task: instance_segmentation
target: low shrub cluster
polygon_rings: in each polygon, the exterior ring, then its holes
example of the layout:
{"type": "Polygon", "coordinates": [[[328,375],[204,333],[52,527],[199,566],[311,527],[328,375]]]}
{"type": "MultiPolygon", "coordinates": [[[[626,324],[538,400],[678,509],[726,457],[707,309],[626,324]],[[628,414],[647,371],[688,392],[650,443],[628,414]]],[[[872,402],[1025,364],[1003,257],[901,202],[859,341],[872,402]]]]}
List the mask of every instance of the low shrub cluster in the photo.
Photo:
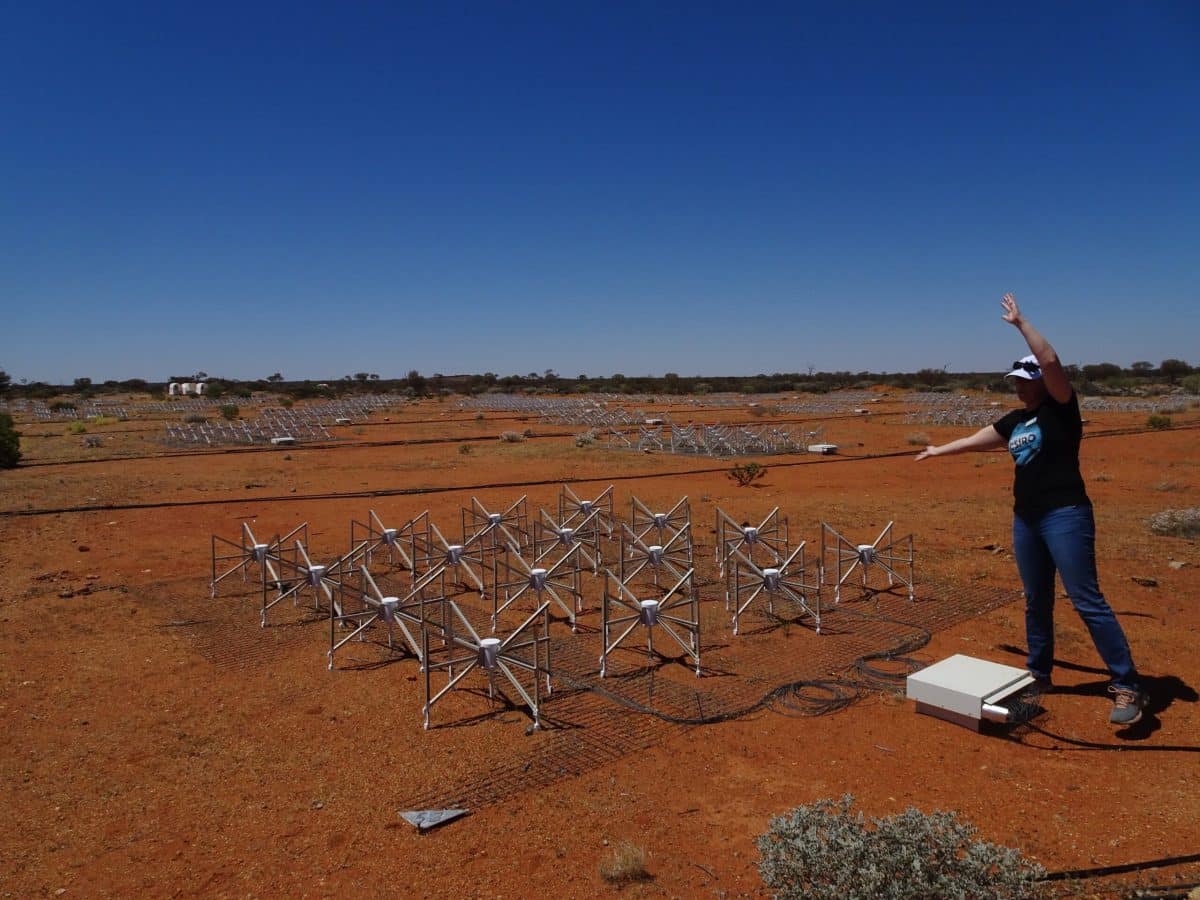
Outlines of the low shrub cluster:
{"type": "Polygon", "coordinates": [[[845,795],[840,802],[822,800],[773,819],[767,832],[758,839],[760,875],[777,898],[803,898],[847,900],[851,898],[909,898],[958,897],[1022,898],[1039,896],[1044,871],[1014,849],[975,840],[976,829],[950,812],[923,813],[915,809],[866,823],[861,812],[852,814],[853,796],[845,795]]]}
{"type": "Polygon", "coordinates": [[[928,446],[932,443],[929,435],[924,432],[912,432],[905,437],[908,444],[918,446],[924,447],[928,446]]]}
{"type": "Polygon", "coordinates": [[[1169,536],[1186,537],[1190,538],[1200,536],[1200,508],[1196,507],[1181,509],[1169,509],[1158,512],[1151,516],[1148,522],[1150,530],[1155,534],[1169,536]]]}
{"type": "Polygon", "coordinates": [[[575,447],[579,448],[590,447],[596,443],[596,431],[591,429],[587,431],[574,436],[575,447]]]}
{"type": "Polygon", "coordinates": [[[1149,416],[1146,423],[1147,427],[1156,430],[1162,430],[1170,428],[1173,423],[1169,415],[1154,414],[1149,416]]]}
{"type": "Polygon", "coordinates": [[[527,435],[514,431],[504,431],[499,435],[499,439],[503,442],[512,443],[519,443],[525,441],[527,435]]]}

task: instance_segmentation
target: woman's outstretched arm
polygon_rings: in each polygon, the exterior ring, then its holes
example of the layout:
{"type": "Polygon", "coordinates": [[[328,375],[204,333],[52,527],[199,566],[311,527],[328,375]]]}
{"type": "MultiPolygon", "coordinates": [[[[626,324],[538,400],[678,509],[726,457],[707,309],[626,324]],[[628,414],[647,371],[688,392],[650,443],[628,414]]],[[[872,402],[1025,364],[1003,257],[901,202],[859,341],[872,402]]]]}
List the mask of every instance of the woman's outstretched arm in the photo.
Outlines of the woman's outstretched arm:
{"type": "Polygon", "coordinates": [[[920,461],[932,457],[958,454],[968,452],[988,450],[1004,446],[1006,439],[991,425],[987,425],[972,435],[939,446],[929,445],[915,457],[915,461],[920,461]]]}
{"type": "Polygon", "coordinates": [[[1012,293],[1006,293],[1002,299],[1003,319],[1018,328],[1025,340],[1031,352],[1037,359],[1047,391],[1053,399],[1059,403],[1065,403],[1070,400],[1073,390],[1055,350],[1050,344],[1022,315],[1012,293]]]}

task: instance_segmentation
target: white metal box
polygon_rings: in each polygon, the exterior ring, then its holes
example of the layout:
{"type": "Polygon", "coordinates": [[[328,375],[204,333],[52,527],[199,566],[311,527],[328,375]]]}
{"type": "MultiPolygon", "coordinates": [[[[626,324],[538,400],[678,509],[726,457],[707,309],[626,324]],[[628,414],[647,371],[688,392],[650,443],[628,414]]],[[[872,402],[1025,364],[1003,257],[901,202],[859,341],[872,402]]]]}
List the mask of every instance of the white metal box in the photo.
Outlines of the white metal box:
{"type": "Polygon", "coordinates": [[[1005,699],[1020,692],[1034,683],[1034,678],[1024,669],[957,654],[908,676],[906,686],[908,698],[916,701],[916,711],[945,719],[978,731],[982,720],[1008,721],[1010,711],[1002,705],[1005,699]]]}

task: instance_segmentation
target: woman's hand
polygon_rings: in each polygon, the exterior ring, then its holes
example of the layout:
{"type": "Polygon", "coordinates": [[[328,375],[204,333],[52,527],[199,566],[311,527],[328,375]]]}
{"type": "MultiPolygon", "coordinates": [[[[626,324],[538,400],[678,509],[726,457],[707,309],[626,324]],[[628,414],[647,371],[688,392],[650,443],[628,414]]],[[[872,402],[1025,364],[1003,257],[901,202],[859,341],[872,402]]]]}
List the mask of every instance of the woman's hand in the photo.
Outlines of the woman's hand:
{"type": "Polygon", "coordinates": [[[925,449],[916,456],[914,461],[920,461],[937,455],[937,447],[933,445],[927,445],[925,449]]]}
{"type": "Polygon", "coordinates": [[[1006,293],[1003,297],[1001,303],[1004,311],[1002,317],[1008,323],[1019,327],[1022,320],[1020,311],[1014,296],[1010,293],[1006,293]]]}

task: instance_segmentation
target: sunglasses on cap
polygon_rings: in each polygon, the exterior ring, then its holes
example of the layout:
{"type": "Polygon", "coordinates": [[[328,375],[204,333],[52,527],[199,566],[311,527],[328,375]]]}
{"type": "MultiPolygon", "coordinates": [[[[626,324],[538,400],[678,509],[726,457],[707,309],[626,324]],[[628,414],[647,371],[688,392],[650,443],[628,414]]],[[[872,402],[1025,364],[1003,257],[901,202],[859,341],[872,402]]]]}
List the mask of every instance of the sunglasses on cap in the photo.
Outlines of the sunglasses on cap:
{"type": "Polygon", "coordinates": [[[1036,374],[1040,372],[1040,366],[1037,362],[1015,361],[1011,364],[1014,370],[1020,369],[1031,374],[1036,374]]]}

